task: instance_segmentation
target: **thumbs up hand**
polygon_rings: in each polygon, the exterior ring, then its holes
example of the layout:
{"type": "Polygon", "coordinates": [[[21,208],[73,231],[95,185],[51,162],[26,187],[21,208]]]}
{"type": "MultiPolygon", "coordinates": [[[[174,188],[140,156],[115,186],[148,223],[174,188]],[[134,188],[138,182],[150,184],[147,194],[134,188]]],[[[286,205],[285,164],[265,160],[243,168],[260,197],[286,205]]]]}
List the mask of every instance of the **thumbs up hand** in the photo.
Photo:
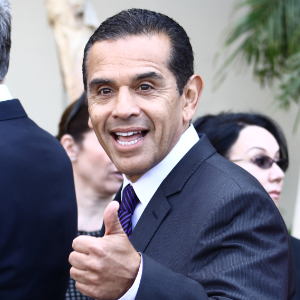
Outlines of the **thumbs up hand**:
{"type": "Polygon", "coordinates": [[[118,216],[119,203],[116,201],[111,201],[113,202],[109,203],[104,213],[104,217],[105,231],[105,236],[116,234],[118,234],[127,238],[127,236],[124,231],[120,223],[118,216]]]}
{"type": "Polygon", "coordinates": [[[70,254],[69,261],[72,266],[70,271],[71,277],[76,281],[76,287],[81,293],[94,299],[118,299],[124,295],[133,284],[139,269],[141,258],[131,244],[120,223],[118,217],[118,211],[119,205],[116,201],[112,201],[107,207],[104,213],[105,234],[103,238],[98,238],[87,236],[80,236],[73,240],[73,247],[74,251],[70,254]]]}

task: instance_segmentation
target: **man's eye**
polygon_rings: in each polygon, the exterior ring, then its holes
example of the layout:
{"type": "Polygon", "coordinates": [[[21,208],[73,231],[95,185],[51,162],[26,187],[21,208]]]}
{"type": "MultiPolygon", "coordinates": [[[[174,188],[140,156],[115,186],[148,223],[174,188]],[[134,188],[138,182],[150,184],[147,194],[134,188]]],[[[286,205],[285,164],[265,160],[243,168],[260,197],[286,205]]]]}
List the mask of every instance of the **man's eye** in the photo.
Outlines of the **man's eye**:
{"type": "Polygon", "coordinates": [[[143,84],[139,86],[139,89],[142,91],[149,91],[151,88],[152,87],[146,84],[143,84]]]}
{"type": "Polygon", "coordinates": [[[99,90],[99,94],[103,95],[107,95],[107,94],[111,93],[111,89],[107,88],[103,88],[99,90]]]}

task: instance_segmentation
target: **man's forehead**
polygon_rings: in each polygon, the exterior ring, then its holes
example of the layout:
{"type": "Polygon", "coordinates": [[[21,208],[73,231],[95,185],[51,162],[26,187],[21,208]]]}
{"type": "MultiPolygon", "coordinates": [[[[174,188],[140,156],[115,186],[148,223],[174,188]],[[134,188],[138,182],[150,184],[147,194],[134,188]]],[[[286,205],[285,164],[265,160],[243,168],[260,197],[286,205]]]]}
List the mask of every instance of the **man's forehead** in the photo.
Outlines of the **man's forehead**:
{"type": "Polygon", "coordinates": [[[149,35],[129,36],[125,38],[121,38],[116,40],[105,40],[96,42],[91,48],[88,61],[88,66],[92,69],[96,66],[104,69],[110,69],[122,67],[135,67],[160,65],[166,67],[170,56],[170,43],[168,37],[163,34],[156,34],[154,35],[149,35]]]}

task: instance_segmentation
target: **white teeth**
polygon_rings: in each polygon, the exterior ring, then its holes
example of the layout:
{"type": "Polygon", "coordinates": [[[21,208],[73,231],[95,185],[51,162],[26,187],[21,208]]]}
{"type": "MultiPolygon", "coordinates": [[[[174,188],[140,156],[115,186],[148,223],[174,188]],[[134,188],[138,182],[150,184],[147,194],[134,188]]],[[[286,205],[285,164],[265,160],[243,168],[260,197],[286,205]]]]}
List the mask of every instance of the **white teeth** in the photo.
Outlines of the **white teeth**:
{"type": "Polygon", "coordinates": [[[131,145],[137,143],[141,138],[142,140],[142,137],[138,139],[130,142],[123,142],[119,140],[117,140],[119,144],[124,145],[131,145]]]}
{"type": "MultiPolygon", "coordinates": [[[[114,133],[118,136],[132,136],[134,134],[142,133],[142,131],[135,131],[131,132],[116,132],[114,133]]],[[[124,145],[131,145],[136,143],[141,139],[144,137],[141,137],[133,141],[128,142],[124,142],[117,139],[115,140],[117,140],[119,144],[124,145]]]]}
{"type": "Polygon", "coordinates": [[[141,131],[136,131],[138,132],[117,132],[114,134],[118,135],[125,136],[130,136],[134,134],[141,133],[141,131]]]}

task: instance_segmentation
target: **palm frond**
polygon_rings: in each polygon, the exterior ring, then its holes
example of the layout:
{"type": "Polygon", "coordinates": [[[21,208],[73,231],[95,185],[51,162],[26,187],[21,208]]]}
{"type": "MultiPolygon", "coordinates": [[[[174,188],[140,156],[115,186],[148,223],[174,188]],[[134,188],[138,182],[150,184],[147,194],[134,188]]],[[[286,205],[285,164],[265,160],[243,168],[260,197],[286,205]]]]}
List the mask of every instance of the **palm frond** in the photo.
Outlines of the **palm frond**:
{"type": "Polygon", "coordinates": [[[290,105],[291,100],[298,104],[300,99],[300,52],[293,55],[287,60],[285,74],[279,86],[279,92],[276,98],[279,102],[279,107],[284,109],[288,109],[290,105]]]}
{"type": "MultiPolygon", "coordinates": [[[[280,108],[289,109],[291,100],[299,104],[300,94],[300,0],[239,0],[236,4],[234,8],[235,13],[243,9],[247,11],[243,16],[233,22],[225,31],[224,35],[225,39],[221,50],[217,53],[217,57],[226,53],[230,50],[232,50],[223,63],[216,74],[214,80],[214,87],[218,88],[225,79],[227,74],[228,68],[232,65],[239,59],[249,65],[253,65],[254,75],[262,85],[267,84],[271,85],[277,78],[281,83],[279,86],[280,91],[276,99],[280,108]]],[[[300,111],[298,117],[300,121],[300,111]]]]}

